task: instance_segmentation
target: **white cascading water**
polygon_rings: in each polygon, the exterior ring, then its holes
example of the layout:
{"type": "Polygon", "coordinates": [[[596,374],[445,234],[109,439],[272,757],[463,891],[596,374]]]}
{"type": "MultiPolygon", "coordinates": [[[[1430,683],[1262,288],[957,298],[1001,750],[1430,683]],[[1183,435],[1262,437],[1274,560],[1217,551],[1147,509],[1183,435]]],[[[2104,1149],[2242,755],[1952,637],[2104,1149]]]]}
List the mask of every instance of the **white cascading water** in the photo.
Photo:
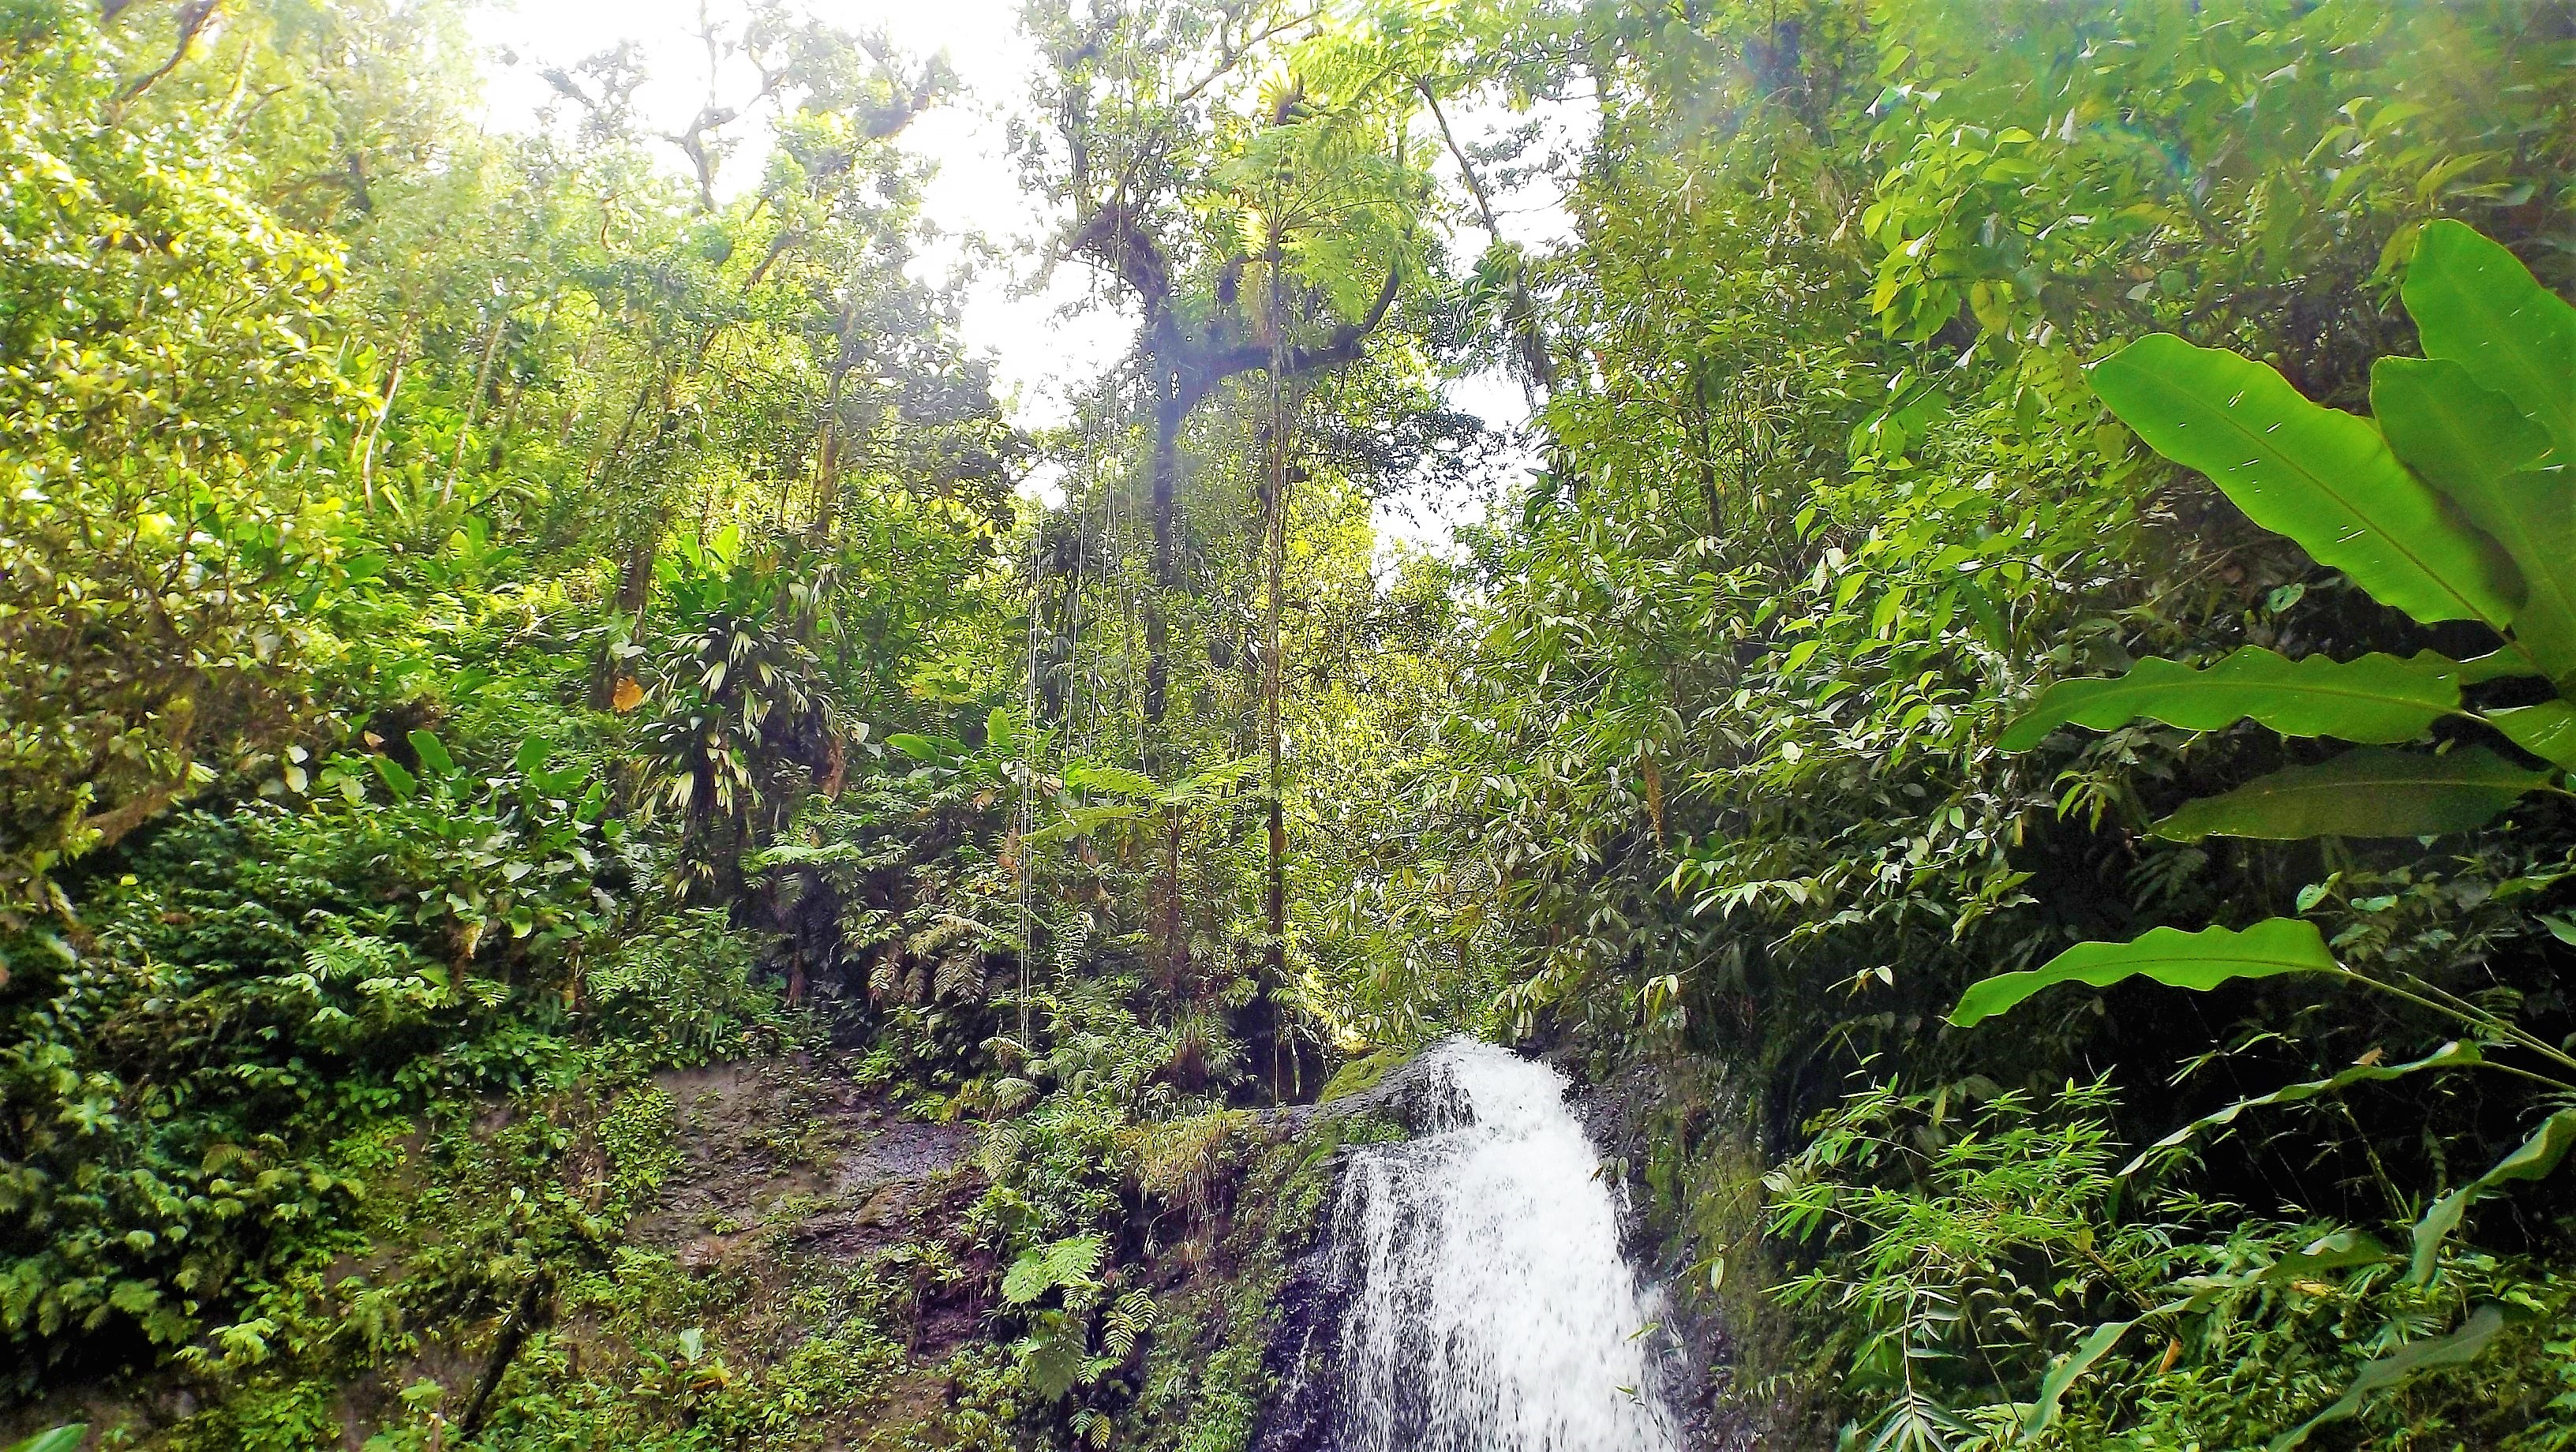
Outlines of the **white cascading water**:
{"type": "Polygon", "coordinates": [[[1339,1446],[1354,1452],[1674,1452],[1680,1440],[1663,1389],[1662,1297],[1643,1283],[1621,1254],[1617,1213],[1593,1146],[1565,1101],[1566,1080],[1552,1068],[1483,1043],[1453,1039],[1432,1051],[1445,1073],[1449,1099],[1425,1135],[1356,1153],[1344,1179],[1332,1228],[1343,1272],[1355,1286],[1340,1344],[1339,1446]]]}

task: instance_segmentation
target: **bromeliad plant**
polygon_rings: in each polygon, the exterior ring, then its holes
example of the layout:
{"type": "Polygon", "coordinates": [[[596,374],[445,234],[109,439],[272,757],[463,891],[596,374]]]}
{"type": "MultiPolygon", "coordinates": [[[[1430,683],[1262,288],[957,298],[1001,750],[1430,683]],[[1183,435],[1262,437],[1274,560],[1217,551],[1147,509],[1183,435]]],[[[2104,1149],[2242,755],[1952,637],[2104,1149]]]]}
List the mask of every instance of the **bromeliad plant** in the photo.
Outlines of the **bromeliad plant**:
{"type": "MultiPolygon", "coordinates": [[[[2058,682],[2002,735],[2004,751],[2028,750],[2064,724],[2109,730],[2140,718],[2201,732],[2252,719],[2286,736],[2346,741],[2353,749],[2188,803],[2153,828],[2166,839],[2422,838],[2483,827],[2532,793],[2564,794],[2576,761],[2576,358],[2576,308],[2547,292],[2506,249],[2456,221],[2427,225],[2401,292],[2428,356],[2380,359],[2371,375],[2372,420],[2313,404],[2264,363],[2156,334],[2094,365],[2091,384],[2114,413],[2162,456],[2208,475],[2254,522],[2291,538],[2374,597],[2426,624],[2472,621],[2493,631],[2500,648],[2465,662],[2435,653],[2292,659],[2249,645],[2204,668],[2151,658],[2120,677],[2058,682]],[[2445,719],[2502,739],[2418,745],[2445,719]],[[2517,707],[2474,704],[2476,687],[2515,680],[2517,707]]],[[[2284,916],[2242,930],[2158,928],[2128,943],[2081,943],[2034,970],[1991,977],[1966,991],[1951,1022],[1971,1026],[2060,983],[2107,985],[2134,977],[2201,991],[2235,980],[2295,973],[2331,974],[2448,1017],[2466,1028],[2465,1039],[2406,1065],[2360,1067],[2244,1101],[2184,1127],[2149,1152],[2173,1147],[2252,1108],[2336,1093],[2356,1079],[2482,1065],[2507,1054],[2512,1072],[2543,1081],[2555,1110],[2505,1159],[2431,1204],[2415,1227],[2410,1277],[2425,1281],[2472,1200],[2508,1182],[2548,1175],[2576,1139],[2576,1057],[2511,1020],[2411,975],[2366,976],[2339,963],[2313,922],[2284,916]]],[[[2057,1386],[2109,1348],[2108,1328],[2050,1381],[2057,1386]]]]}

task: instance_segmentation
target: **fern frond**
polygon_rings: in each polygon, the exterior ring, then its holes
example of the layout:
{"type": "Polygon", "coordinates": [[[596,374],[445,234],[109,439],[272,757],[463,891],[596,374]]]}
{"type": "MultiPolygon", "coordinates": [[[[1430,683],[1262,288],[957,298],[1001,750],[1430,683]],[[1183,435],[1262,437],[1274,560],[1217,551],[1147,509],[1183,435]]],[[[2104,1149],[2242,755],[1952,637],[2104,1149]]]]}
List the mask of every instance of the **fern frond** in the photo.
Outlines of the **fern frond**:
{"type": "Polygon", "coordinates": [[[1118,1297],[1104,1317],[1101,1349],[1118,1363],[1127,1360],[1143,1337],[1151,1331],[1156,1321],[1156,1306],[1149,1293],[1139,1288],[1128,1290],[1118,1297]]]}

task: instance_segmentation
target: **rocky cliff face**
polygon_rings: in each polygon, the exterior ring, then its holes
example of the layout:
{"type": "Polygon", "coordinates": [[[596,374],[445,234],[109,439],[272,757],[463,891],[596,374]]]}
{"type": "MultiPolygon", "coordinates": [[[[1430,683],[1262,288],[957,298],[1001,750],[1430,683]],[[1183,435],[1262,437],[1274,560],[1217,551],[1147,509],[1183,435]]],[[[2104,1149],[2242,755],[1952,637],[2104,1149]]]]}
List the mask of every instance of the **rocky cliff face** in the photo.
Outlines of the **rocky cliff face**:
{"type": "Polygon", "coordinates": [[[1576,1110],[1617,1184],[1624,1246],[1631,1260],[1672,1290],[1667,1327],[1682,1345],[1676,1401],[1684,1422],[1685,1446],[1730,1452],[1788,1445],[1765,1433],[1765,1421],[1740,1387],[1739,1321],[1747,1320],[1749,1297],[1721,1298],[1726,1273],[1713,1274],[1686,1205],[1662,1203],[1655,1181],[1659,1161],[1669,1161],[1671,1121],[1673,1083],[1652,1064],[1634,1061],[1591,1083],[1577,1079],[1576,1110]]]}

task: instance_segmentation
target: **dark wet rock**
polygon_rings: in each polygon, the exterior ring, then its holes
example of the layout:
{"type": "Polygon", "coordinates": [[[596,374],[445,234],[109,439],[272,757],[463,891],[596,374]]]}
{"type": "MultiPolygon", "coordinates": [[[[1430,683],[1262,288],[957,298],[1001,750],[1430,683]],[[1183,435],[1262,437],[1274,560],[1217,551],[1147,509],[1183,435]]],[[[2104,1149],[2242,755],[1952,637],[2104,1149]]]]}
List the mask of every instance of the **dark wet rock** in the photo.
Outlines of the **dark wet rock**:
{"type": "Polygon", "coordinates": [[[1367,1116],[1396,1123],[1416,1132],[1451,1121],[1462,1111],[1454,1085],[1425,1055],[1418,1054],[1390,1070],[1368,1088],[1316,1104],[1288,1105],[1267,1113],[1280,1136],[1295,1138],[1332,1119],[1367,1116]]]}
{"type": "Polygon", "coordinates": [[[1574,1109],[1620,1187],[1613,1199],[1620,1216],[1623,1250],[1651,1278],[1672,1289],[1666,1327],[1682,1348],[1670,1399],[1682,1418],[1683,1446],[1715,1452],[1748,1452],[1764,1443],[1762,1424],[1733,1392],[1738,1356],[1736,1333],[1724,1312],[1699,1297],[1682,1293],[1681,1280],[1692,1268],[1691,1248],[1668,1227],[1652,1223],[1647,1210],[1652,1195],[1643,1179],[1657,1133],[1671,1133],[1671,1124],[1658,1125],[1657,1116],[1669,1106],[1671,1073],[1651,1062],[1633,1058],[1607,1077],[1587,1082],[1579,1063],[1566,1054],[1558,1064],[1575,1082],[1574,1109]]]}

